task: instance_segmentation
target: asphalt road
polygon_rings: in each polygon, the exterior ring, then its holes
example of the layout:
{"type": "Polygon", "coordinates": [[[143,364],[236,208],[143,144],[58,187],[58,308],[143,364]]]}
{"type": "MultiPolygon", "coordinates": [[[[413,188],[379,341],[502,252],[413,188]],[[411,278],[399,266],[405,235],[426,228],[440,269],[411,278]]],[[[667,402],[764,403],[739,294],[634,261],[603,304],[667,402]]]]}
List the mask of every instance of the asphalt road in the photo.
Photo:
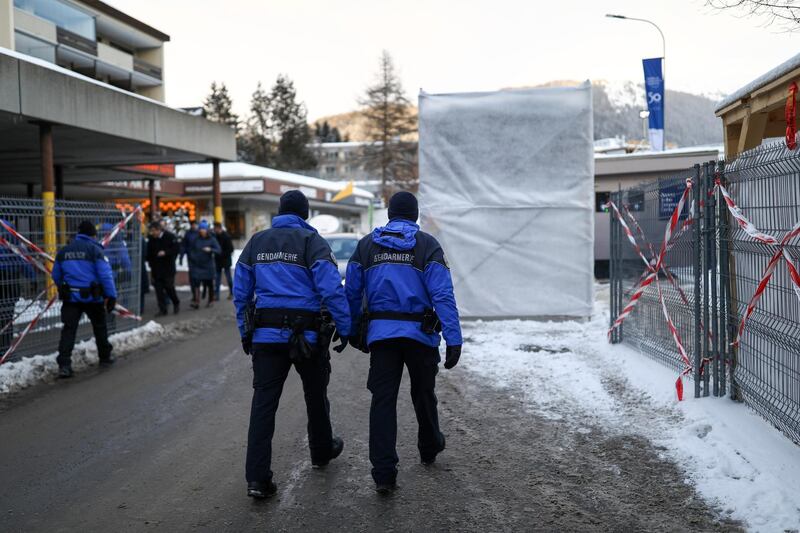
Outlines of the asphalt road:
{"type": "Polygon", "coordinates": [[[642,438],[605,435],[599,427],[579,433],[563,421],[546,420],[526,411],[520,401],[458,368],[440,375],[439,389],[442,426],[448,437],[448,449],[432,469],[419,465],[415,443],[416,427],[405,378],[399,406],[400,490],[390,498],[374,494],[367,454],[367,417],[370,397],[366,387],[368,357],[351,350],[334,357],[330,394],[335,431],[346,439],[344,454],[323,471],[311,470],[306,445],[306,418],[300,381],[293,371],[285,386],[278,417],[273,468],[280,493],[271,500],[255,502],[245,497],[244,460],[252,375],[248,358],[241,353],[228,301],[213,309],[175,317],[187,322],[184,335],[121,359],[113,369],[85,371],[72,380],[42,385],[0,402],[0,531],[553,531],[642,530],[665,531],[729,531],[739,526],[721,522],[684,481],[684,476],[642,438]]]}

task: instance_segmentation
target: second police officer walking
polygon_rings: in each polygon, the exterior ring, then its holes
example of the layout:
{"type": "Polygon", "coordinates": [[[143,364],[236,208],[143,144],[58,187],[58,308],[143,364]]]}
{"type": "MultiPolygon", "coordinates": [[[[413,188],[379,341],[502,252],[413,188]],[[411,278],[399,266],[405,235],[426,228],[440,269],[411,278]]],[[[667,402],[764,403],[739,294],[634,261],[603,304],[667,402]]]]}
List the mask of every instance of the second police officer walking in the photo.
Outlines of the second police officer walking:
{"type": "Polygon", "coordinates": [[[57,359],[60,379],[72,377],[71,356],[74,347],[78,325],[83,313],[87,315],[91,323],[97,347],[100,366],[108,366],[114,362],[111,352],[113,347],[109,342],[106,318],[106,312],[110,313],[115,308],[117,295],[111,268],[101,245],[96,239],[96,228],[90,221],[85,220],[80,223],[76,237],[57,253],[51,274],[53,282],[57,285],[62,304],[61,309],[62,328],[57,359]]]}
{"type": "Polygon", "coordinates": [[[273,219],[271,228],[255,234],[246,245],[239,258],[234,275],[234,303],[244,351],[252,356],[254,379],[246,463],[247,496],[262,498],[275,494],[277,490],[271,469],[272,439],[274,433],[275,417],[284,382],[293,363],[302,380],[308,418],[308,437],[312,466],[320,468],[341,454],[344,444],[342,439],[333,435],[330,419],[330,407],[327,394],[330,372],[328,353],[331,325],[325,321],[321,312],[323,306],[331,315],[342,341],[334,350],[342,351],[350,334],[350,317],[340,275],[328,244],[306,221],[309,213],[309,201],[299,190],[291,190],[281,196],[278,216],[273,219]]]}
{"type": "Polygon", "coordinates": [[[391,198],[388,211],[389,223],[361,239],[348,265],[346,276],[346,289],[353,324],[360,324],[364,334],[350,339],[352,345],[370,354],[368,388],[372,394],[369,423],[369,457],[372,464],[372,476],[379,494],[389,494],[396,486],[398,457],[396,450],[397,419],[396,404],[404,366],[408,369],[411,385],[411,396],[419,426],[418,447],[421,462],[426,465],[433,464],[438,454],[445,449],[445,435],[440,431],[435,390],[435,379],[438,372],[440,331],[447,345],[445,368],[452,369],[460,359],[462,338],[450,271],[441,247],[434,237],[420,230],[416,222],[419,216],[417,200],[410,192],[398,192],[391,198]]]}

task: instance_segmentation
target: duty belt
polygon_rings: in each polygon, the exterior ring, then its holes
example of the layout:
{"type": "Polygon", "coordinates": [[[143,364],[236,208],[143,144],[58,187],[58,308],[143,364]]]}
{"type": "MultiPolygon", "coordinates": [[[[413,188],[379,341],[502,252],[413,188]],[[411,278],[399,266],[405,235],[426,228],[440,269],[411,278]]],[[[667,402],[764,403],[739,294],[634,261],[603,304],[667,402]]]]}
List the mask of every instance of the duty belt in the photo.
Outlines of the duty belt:
{"type": "Polygon", "coordinates": [[[441,332],[441,323],[438,316],[433,309],[427,309],[422,312],[410,313],[390,311],[369,311],[366,313],[367,321],[378,320],[392,320],[414,322],[420,323],[422,331],[427,334],[431,334],[441,332]]]}
{"type": "Polygon", "coordinates": [[[318,330],[323,317],[320,312],[297,309],[257,308],[254,314],[254,328],[300,329],[301,326],[303,330],[318,330]]]}

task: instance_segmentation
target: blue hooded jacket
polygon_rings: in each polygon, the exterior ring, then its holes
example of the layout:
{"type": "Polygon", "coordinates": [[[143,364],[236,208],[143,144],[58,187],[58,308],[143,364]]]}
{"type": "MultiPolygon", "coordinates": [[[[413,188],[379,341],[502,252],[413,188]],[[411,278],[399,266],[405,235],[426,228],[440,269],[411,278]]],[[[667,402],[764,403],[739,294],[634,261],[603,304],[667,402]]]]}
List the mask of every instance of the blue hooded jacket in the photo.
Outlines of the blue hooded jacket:
{"type": "MultiPolygon", "coordinates": [[[[254,300],[257,309],[294,309],[319,312],[323,303],[334,319],[339,334],[344,338],[350,335],[351,327],[348,305],[335,260],[327,241],[300,217],[292,214],[285,214],[273,218],[272,228],[254,234],[243,250],[236,265],[233,287],[234,302],[240,334],[244,338],[246,331],[244,317],[248,304],[254,300]]],[[[254,331],[253,343],[287,343],[290,335],[289,331],[276,328],[259,328],[254,331]]],[[[308,330],[305,335],[309,342],[316,342],[316,333],[308,330]]]]}
{"type": "MultiPolygon", "coordinates": [[[[121,231],[111,240],[105,249],[105,254],[109,261],[111,267],[113,271],[130,272],[132,268],[132,264],[127,249],[127,244],[121,231]]],[[[111,232],[114,228],[113,224],[106,222],[101,225],[101,231],[107,234],[111,232]]]]}
{"type": "MultiPolygon", "coordinates": [[[[441,247],[434,237],[420,230],[418,225],[408,220],[393,219],[386,226],[377,228],[372,233],[361,240],[348,264],[345,287],[353,322],[357,323],[361,316],[364,298],[368,312],[422,313],[427,309],[434,309],[438,315],[442,325],[442,335],[448,345],[462,345],[462,336],[450,272],[441,247]]],[[[377,319],[370,321],[367,340],[368,344],[381,340],[395,338],[409,338],[433,347],[440,345],[439,333],[427,334],[422,331],[420,322],[397,320],[377,319]]]]}
{"type": "Polygon", "coordinates": [[[71,301],[81,303],[100,303],[104,298],[116,298],[117,294],[114,282],[112,270],[100,244],[92,237],[78,233],[75,239],[59,251],[56,256],[52,271],[52,278],[55,284],[59,286],[66,282],[71,288],[71,301]],[[103,296],[99,297],[88,296],[84,297],[80,295],[80,289],[89,289],[93,282],[102,286],[103,296]]]}

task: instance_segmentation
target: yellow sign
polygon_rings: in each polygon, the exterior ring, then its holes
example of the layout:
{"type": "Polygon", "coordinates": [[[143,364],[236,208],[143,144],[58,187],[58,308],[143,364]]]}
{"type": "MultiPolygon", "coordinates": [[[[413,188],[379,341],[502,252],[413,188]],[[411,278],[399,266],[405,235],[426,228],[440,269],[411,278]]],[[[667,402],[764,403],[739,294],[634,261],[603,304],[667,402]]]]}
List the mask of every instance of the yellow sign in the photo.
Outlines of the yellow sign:
{"type": "Polygon", "coordinates": [[[331,200],[331,202],[337,202],[352,195],[354,191],[354,182],[350,181],[347,185],[336,194],[331,200]]]}

